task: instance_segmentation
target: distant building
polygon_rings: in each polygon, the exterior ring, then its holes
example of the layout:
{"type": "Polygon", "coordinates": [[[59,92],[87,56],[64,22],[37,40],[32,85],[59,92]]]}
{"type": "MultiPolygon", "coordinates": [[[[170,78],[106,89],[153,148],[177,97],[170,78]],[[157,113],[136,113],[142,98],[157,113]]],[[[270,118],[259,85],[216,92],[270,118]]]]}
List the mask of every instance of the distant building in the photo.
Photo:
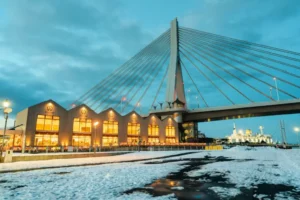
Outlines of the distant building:
{"type": "Polygon", "coordinates": [[[259,127],[260,131],[260,133],[255,134],[254,135],[250,129],[247,129],[244,134],[243,131],[241,131],[237,132],[235,124],[234,123],[233,129],[233,133],[229,136],[225,137],[228,139],[228,143],[247,143],[245,142],[252,143],[263,143],[272,144],[273,142],[271,135],[267,135],[263,133],[263,127],[261,126],[259,127]]]}

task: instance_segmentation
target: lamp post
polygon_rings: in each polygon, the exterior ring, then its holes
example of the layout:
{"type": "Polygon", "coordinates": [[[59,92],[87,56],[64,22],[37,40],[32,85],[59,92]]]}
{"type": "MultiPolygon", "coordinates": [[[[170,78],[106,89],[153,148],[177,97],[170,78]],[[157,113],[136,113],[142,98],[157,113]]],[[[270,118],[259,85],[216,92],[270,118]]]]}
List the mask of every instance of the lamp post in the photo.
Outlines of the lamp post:
{"type": "Polygon", "coordinates": [[[274,88],[270,87],[270,97],[273,98],[272,95],[272,89],[274,88]]]}
{"type": "Polygon", "coordinates": [[[123,108],[124,110],[123,105],[123,101],[126,101],[126,97],[124,95],[121,99],[121,116],[123,113],[123,108]]]}
{"type": "Polygon", "coordinates": [[[300,148],[299,135],[300,128],[296,127],[294,129],[295,133],[296,132],[298,141],[298,145],[300,148]]]}
{"type": "Polygon", "coordinates": [[[188,109],[188,103],[190,99],[189,98],[191,90],[189,88],[187,91],[187,102],[186,105],[188,109]]]}
{"type": "Polygon", "coordinates": [[[278,86],[277,83],[277,79],[275,76],[273,79],[275,83],[275,85],[277,96],[277,101],[281,100],[279,98],[278,86]]]}
{"type": "Polygon", "coordinates": [[[5,143],[4,141],[6,130],[7,124],[8,114],[13,111],[11,110],[13,109],[9,108],[10,102],[6,99],[3,103],[3,108],[2,108],[3,110],[5,122],[3,133],[2,140],[2,144],[0,157],[2,160],[2,155],[4,148],[5,143]]]}
{"type": "Polygon", "coordinates": [[[94,122],[93,126],[94,124],[94,134],[93,141],[94,149],[94,153],[96,153],[96,141],[97,127],[99,123],[98,121],[94,122]]]}
{"type": "Polygon", "coordinates": [[[198,109],[199,107],[199,101],[198,96],[196,96],[197,103],[198,105],[198,109]]]}
{"type": "Polygon", "coordinates": [[[141,103],[139,102],[138,101],[137,106],[139,109],[139,114],[142,115],[141,110],[141,103]]]}

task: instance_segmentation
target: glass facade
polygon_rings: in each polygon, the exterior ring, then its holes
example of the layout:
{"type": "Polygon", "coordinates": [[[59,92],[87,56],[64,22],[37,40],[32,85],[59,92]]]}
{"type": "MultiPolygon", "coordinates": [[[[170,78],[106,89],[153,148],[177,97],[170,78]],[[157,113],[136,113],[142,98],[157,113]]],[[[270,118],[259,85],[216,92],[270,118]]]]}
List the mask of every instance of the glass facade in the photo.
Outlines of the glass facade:
{"type": "Polygon", "coordinates": [[[166,138],[166,143],[169,144],[176,143],[175,138],[166,138]]]}
{"type": "Polygon", "coordinates": [[[166,126],[166,137],[175,137],[175,127],[173,126],[166,126]]]}
{"type": "Polygon", "coordinates": [[[105,146],[118,146],[118,137],[116,136],[103,136],[102,141],[102,145],[105,146]]]}
{"type": "Polygon", "coordinates": [[[36,133],[35,136],[35,146],[57,146],[58,144],[58,134],[48,133],[36,133]]]}
{"type": "Polygon", "coordinates": [[[127,142],[128,144],[137,145],[139,140],[139,138],[137,137],[127,137],[127,142]]]}
{"type": "Polygon", "coordinates": [[[116,121],[104,121],[103,124],[103,134],[118,134],[118,122],[116,121]]]}
{"type": "Polygon", "coordinates": [[[59,125],[60,121],[58,116],[46,115],[38,115],[37,117],[36,130],[39,131],[49,131],[58,132],[59,130],[59,125]]]}
{"type": "Polygon", "coordinates": [[[84,119],[74,118],[73,125],[73,132],[87,133],[91,133],[92,129],[92,120],[90,119],[84,119]]]}
{"type": "Polygon", "coordinates": [[[159,129],[158,125],[148,125],[148,135],[151,136],[158,136],[159,134],[159,129]]]}
{"type": "Polygon", "coordinates": [[[158,144],[159,142],[159,138],[158,137],[154,137],[152,138],[148,138],[148,143],[153,144],[158,144]]]}
{"type": "Polygon", "coordinates": [[[7,146],[10,147],[21,147],[22,145],[22,135],[20,134],[7,134],[6,136],[10,137],[9,138],[8,143],[7,141],[7,146]]]}
{"type": "Polygon", "coordinates": [[[127,130],[127,134],[130,135],[139,135],[140,133],[140,124],[138,123],[128,123],[127,130]]]}
{"type": "Polygon", "coordinates": [[[72,144],[73,146],[82,147],[90,147],[91,145],[91,136],[89,135],[73,135],[72,138],[72,144]]]}

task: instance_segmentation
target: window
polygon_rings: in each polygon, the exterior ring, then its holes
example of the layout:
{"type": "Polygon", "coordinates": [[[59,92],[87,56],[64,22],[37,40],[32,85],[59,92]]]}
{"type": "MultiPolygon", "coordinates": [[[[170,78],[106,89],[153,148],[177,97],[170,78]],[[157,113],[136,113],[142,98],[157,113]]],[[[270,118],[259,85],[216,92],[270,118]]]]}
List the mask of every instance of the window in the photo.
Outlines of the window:
{"type": "Polygon", "coordinates": [[[166,138],[166,143],[169,144],[176,143],[175,138],[166,138]]]}
{"type": "Polygon", "coordinates": [[[140,133],[140,124],[136,123],[128,123],[127,132],[128,135],[139,135],[140,133]]]}
{"type": "Polygon", "coordinates": [[[116,136],[103,136],[102,140],[103,146],[118,146],[118,137],[116,136]]]}
{"type": "Polygon", "coordinates": [[[116,121],[104,121],[103,124],[103,134],[118,134],[118,122],[116,121]]]}
{"type": "Polygon", "coordinates": [[[166,137],[175,137],[175,127],[173,126],[166,126],[166,137]]]}
{"type": "Polygon", "coordinates": [[[156,138],[148,138],[148,143],[153,144],[159,143],[159,138],[155,137],[156,138]]]}
{"type": "Polygon", "coordinates": [[[148,125],[148,135],[151,136],[158,136],[159,134],[159,129],[158,125],[148,125]]]}
{"type": "Polygon", "coordinates": [[[137,145],[139,140],[139,138],[137,137],[127,137],[127,143],[130,144],[137,145]]]}
{"type": "Polygon", "coordinates": [[[58,144],[58,134],[41,133],[37,133],[36,135],[35,133],[35,146],[57,146],[58,144]]]}
{"type": "Polygon", "coordinates": [[[73,132],[87,133],[91,133],[92,121],[91,119],[84,119],[74,118],[73,125],[73,132]]]}
{"type": "Polygon", "coordinates": [[[91,146],[91,136],[81,135],[73,135],[72,140],[72,145],[74,146],[83,147],[87,147],[91,146]]]}
{"type": "Polygon", "coordinates": [[[58,132],[59,130],[59,118],[58,116],[42,115],[38,115],[37,120],[36,126],[36,130],[41,131],[53,131],[58,132]]]}

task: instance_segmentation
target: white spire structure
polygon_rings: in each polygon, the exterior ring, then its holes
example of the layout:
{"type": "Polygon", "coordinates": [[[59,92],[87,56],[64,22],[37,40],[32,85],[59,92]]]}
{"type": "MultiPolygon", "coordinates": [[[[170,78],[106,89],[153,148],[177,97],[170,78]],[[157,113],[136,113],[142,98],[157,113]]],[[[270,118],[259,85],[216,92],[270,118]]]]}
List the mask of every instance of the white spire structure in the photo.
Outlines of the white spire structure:
{"type": "Polygon", "coordinates": [[[236,127],[235,123],[233,123],[233,134],[237,134],[236,127]]]}
{"type": "Polygon", "coordinates": [[[260,134],[263,134],[263,131],[264,127],[263,126],[259,126],[260,132],[260,134]]]}

